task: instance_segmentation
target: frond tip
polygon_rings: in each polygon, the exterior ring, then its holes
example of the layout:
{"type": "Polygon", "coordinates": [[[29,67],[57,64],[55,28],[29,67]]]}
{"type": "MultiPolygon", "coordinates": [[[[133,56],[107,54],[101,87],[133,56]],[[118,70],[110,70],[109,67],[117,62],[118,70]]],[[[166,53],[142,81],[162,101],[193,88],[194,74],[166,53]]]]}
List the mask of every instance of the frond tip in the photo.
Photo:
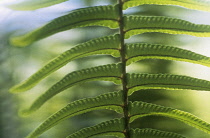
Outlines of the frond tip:
{"type": "Polygon", "coordinates": [[[138,118],[148,116],[154,115],[157,116],[163,116],[172,118],[178,120],[182,122],[205,132],[209,134],[210,134],[210,124],[191,114],[190,113],[175,109],[168,107],[166,107],[149,103],[141,102],[142,101],[137,101],[135,102],[129,102],[129,109],[131,118],[131,122],[138,118]]]}
{"type": "Polygon", "coordinates": [[[135,129],[131,129],[130,136],[132,138],[142,138],[140,137],[145,138],[187,138],[179,134],[171,132],[162,131],[154,129],[147,128],[143,129],[139,129],[137,128],[135,129]]]}
{"type": "Polygon", "coordinates": [[[181,89],[181,90],[185,89],[192,90],[197,90],[210,91],[210,81],[199,79],[187,76],[178,75],[166,74],[141,74],[135,73],[129,74],[128,72],[127,76],[127,80],[128,84],[129,94],[131,94],[136,91],[144,89],[162,89],[177,90],[181,89]]]}
{"type": "Polygon", "coordinates": [[[119,39],[119,35],[117,34],[113,36],[108,36],[95,39],[89,41],[78,45],[63,53],[57,57],[52,60],[47,64],[23,82],[15,86],[10,89],[10,92],[22,92],[28,90],[33,87],[44,78],[53,72],[57,70],[69,62],[73,60],[91,55],[100,54],[109,54],[114,56],[118,56],[119,55],[119,51],[118,49],[120,41],[119,39]]]}
{"type": "Polygon", "coordinates": [[[121,119],[115,119],[101,123],[92,127],[85,128],[68,136],[67,138],[87,138],[97,136],[103,136],[101,135],[108,136],[112,136],[121,137],[119,138],[124,137],[123,131],[124,129],[124,120],[123,118],[121,119]]]}
{"type": "Polygon", "coordinates": [[[121,73],[121,65],[120,63],[118,64],[112,64],[99,66],[81,70],[70,73],[66,75],[66,76],[51,87],[43,94],[36,99],[29,109],[26,110],[22,113],[27,114],[29,114],[35,111],[39,108],[48,100],[57,94],[63,91],[68,88],[73,86],[77,84],[79,84],[90,81],[102,80],[105,81],[111,81],[116,83],[120,83],[121,81],[121,77],[120,79],[121,73]]]}
{"type": "MultiPolygon", "coordinates": [[[[122,108],[121,106],[123,103],[122,92],[120,91],[118,92],[108,93],[100,95],[94,98],[88,98],[80,100],[78,100],[68,104],[68,105],[63,108],[56,113],[51,116],[47,119],[38,127],[32,132],[29,134],[28,138],[31,138],[36,137],[40,135],[57,124],[66,119],[77,115],[95,110],[104,109],[114,110],[115,111],[122,112],[122,108]]],[[[75,136],[77,134],[76,132],[75,136]]]]}

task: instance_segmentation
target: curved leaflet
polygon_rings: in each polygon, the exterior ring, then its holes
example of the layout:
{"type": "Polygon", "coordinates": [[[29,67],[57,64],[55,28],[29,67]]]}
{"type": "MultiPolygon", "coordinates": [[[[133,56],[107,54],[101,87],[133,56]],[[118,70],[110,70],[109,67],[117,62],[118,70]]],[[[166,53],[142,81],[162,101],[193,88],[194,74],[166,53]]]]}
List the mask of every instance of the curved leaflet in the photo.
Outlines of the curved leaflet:
{"type": "Polygon", "coordinates": [[[39,108],[48,100],[57,94],[64,90],[77,84],[80,84],[89,81],[102,80],[107,81],[111,81],[120,84],[121,82],[121,77],[120,79],[121,73],[121,64],[108,64],[110,65],[106,65],[94,67],[77,71],[67,74],[66,76],[51,87],[34,101],[34,102],[30,107],[30,108],[24,111],[24,114],[28,114],[33,112],[37,110],[39,108]]]}
{"type": "Polygon", "coordinates": [[[206,122],[191,114],[190,113],[175,109],[168,107],[166,107],[149,103],[141,102],[142,101],[137,101],[135,102],[130,102],[129,105],[129,109],[131,118],[131,122],[138,118],[146,116],[154,115],[158,116],[162,116],[169,117],[175,119],[176,119],[185,123],[189,125],[205,132],[209,134],[210,134],[210,124],[206,122]]]}
{"type": "Polygon", "coordinates": [[[201,37],[210,37],[210,25],[197,24],[191,23],[191,22],[175,18],[160,16],[142,16],[130,15],[126,15],[128,16],[124,16],[125,28],[124,28],[126,32],[125,37],[128,38],[134,35],[150,32],[155,32],[173,34],[183,34],[201,37]]]}
{"type": "Polygon", "coordinates": [[[179,134],[171,132],[162,131],[154,129],[149,128],[141,129],[137,128],[135,129],[131,129],[130,133],[130,137],[133,138],[138,138],[142,137],[147,138],[187,138],[179,134]]]}
{"type": "Polygon", "coordinates": [[[180,6],[191,9],[205,11],[210,11],[210,2],[202,0],[126,0],[125,4],[123,6],[124,10],[130,7],[132,7],[142,5],[148,4],[161,5],[175,5],[180,6]]]}
{"type": "MultiPolygon", "coordinates": [[[[121,90],[120,92],[116,92],[103,94],[98,96],[94,98],[89,98],[83,99],[70,103],[66,106],[60,110],[56,113],[51,116],[47,119],[38,127],[32,132],[29,134],[28,138],[36,137],[40,135],[57,124],[66,119],[80,114],[95,110],[103,109],[116,110],[122,112],[122,108],[121,106],[123,103],[123,98],[121,90]]],[[[73,134],[75,136],[80,134],[80,132],[73,134]]],[[[96,128],[98,127],[93,127],[96,128]]],[[[91,133],[90,131],[89,134],[91,133]]]]}
{"type": "MultiPolygon", "coordinates": [[[[10,41],[12,45],[19,46],[26,46],[36,41],[44,38],[59,32],[75,28],[87,26],[91,24],[92,22],[94,25],[99,21],[105,21],[104,25],[108,25],[107,21],[106,20],[110,21],[114,21],[109,25],[112,27],[116,26],[117,29],[118,25],[117,22],[118,16],[118,12],[117,5],[115,6],[110,5],[106,6],[101,6],[91,7],[80,9],[75,10],[68,14],[57,18],[53,20],[49,23],[29,33],[22,36],[13,37],[10,41]]],[[[99,22],[99,25],[102,25],[102,22],[99,22]]]]}
{"type": "Polygon", "coordinates": [[[101,123],[92,127],[85,128],[68,136],[67,138],[90,138],[96,136],[114,136],[122,138],[125,137],[123,133],[124,127],[124,119],[122,118],[120,119],[115,119],[104,122],[101,123]]]}
{"type": "Polygon", "coordinates": [[[53,72],[57,70],[69,62],[78,58],[79,58],[91,55],[100,54],[110,54],[114,56],[119,56],[119,51],[118,49],[120,41],[119,35],[115,35],[113,36],[108,36],[95,39],[89,41],[78,45],[63,53],[57,57],[52,60],[26,80],[23,82],[15,86],[10,89],[10,92],[22,92],[27,90],[31,88],[44,78],[53,72]]]}
{"type": "Polygon", "coordinates": [[[158,44],[137,43],[135,44],[126,44],[126,47],[127,65],[131,64],[133,62],[145,59],[158,59],[173,60],[182,61],[199,64],[210,67],[210,58],[202,55],[200,54],[195,53],[188,50],[183,49],[171,46],[170,46],[158,44]]]}
{"type": "Polygon", "coordinates": [[[7,7],[11,8],[11,9],[24,11],[29,10],[35,10],[37,9],[46,7],[61,3],[69,0],[52,0],[54,1],[50,0],[26,0],[15,4],[8,5],[7,7]]]}
{"type": "Polygon", "coordinates": [[[182,89],[197,90],[210,91],[210,81],[204,80],[186,76],[179,75],[165,74],[143,74],[133,73],[131,74],[127,74],[127,80],[128,86],[127,86],[129,90],[129,94],[131,94],[136,91],[144,89],[168,89],[175,90],[182,89]]]}

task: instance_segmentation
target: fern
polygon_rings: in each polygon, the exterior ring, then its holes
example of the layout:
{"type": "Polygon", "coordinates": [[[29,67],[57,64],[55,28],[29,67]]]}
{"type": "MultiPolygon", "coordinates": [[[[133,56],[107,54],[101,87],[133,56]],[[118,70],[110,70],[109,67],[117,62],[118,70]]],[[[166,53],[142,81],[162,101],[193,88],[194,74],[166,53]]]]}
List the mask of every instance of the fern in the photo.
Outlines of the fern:
{"type": "MultiPolygon", "coordinates": [[[[26,46],[59,32],[80,27],[91,26],[104,26],[110,28],[118,28],[119,32],[113,35],[94,39],[78,45],[61,54],[52,60],[26,80],[10,89],[13,93],[26,91],[32,88],[44,78],[73,60],[91,55],[102,54],[112,55],[121,59],[119,63],[104,65],[71,72],[51,87],[34,101],[34,103],[27,109],[21,112],[22,115],[27,115],[39,109],[43,104],[56,95],[66,89],[78,84],[97,80],[110,81],[123,87],[117,92],[108,93],[91,98],[87,98],[75,101],[70,103],[49,117],[44,122],[28,135],[28,138],[36,137],[53,127],[65,119],[94,110],[104,109],[113,110],[120,114],[122,118],[107,121],[94,126],[82,129],[68,136],[68,138],[76,138],[102,136],[100,135],[132,138],[147,137],[164,138],[184,138],[185,136],[171,132],[162,131],[149,128],[143,129],[132,129],[129,124],[138,118],[152,115],[169,117],[177,120],[210,134],[210,124],[191,114],[180,110],[144,102],[140,101],[131,102],[128,98],[135,92],[144,89],[159,89],[182,90],[186,89],[197,90],[210,91],[210,81],[200,79],[187,76],[168,74],[161,74],[129,73],[125,67],[134,62],[145,59],[159,59],[183,61],[202,65],[210,67],[210,58],[203,55],[173,46],[169,46],[161,44],[135,43],[125,43],[125,39],[138,34],[154,32],[172,34],[180,34],[191,35],[201,37],[210,37],[210,25],[195,24],[184,20],[163,16],[148,16],[126,15],[122,12],[128,8],[143,5],[176,5],[195,10],[209,11],[210,3],[205,1],[189,0],[118,0],[116,5],[99,6],[83,8],[75,10],[66,15],[57,18],[39,28],[24,35],[11,38],[11,44],[18,46],[26,46]]],[[[32,10],[49,6],[66,1],[67,0],[59,0],[51,1],[47,0],[41,1],[33,1],[29,0],[18,4],[8,6],[17,10],[32,10]]]]}

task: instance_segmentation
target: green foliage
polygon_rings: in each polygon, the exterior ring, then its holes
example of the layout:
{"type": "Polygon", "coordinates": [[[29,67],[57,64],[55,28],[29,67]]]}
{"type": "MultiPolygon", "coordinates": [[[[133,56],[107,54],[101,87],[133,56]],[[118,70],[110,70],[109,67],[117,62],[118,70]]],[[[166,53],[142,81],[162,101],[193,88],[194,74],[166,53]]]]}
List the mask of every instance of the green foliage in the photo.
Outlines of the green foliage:
{"type": "Polygon", "coordinates": [[[67,137],[68,138],[73,138],[90,137],[99,136],[104,135],[109,136],[124,137],[123,133],[124,127],[125,126],[124,123],[124,119],[113,119],[115,120],[110,120],[97,125],[92,127],[86,128],[83,129],[75,133],[74,133],[67,137]]]}
{"type": "Polygon", "coordinates": [[[134,73],[130,74],[127,74],[127,81],[128,93],[129,95],[136,91],[143,89],[168,89],[173,90],[184,89],[199,90],[210,91],[210,81],[203,80],[186,76],[177,75],[165,74],[141,74],[134,73]]]}
{"type": "Polygon", "coordinates": [[[117,28],[118,8],[117,7],[119,6],[95,6],[97,7],[82,8],[84,9],[75,10],[68,14],[57,18],[53,20],[53,21],[42,27],[33,31],[32,32],[22,36],[15,37],[11,39],[11,43],[18,46],[26,46],[36,41],[59,32],[75,28],[88,26],[93,25],[104,25],[108,27],[115,28],[117,28]]]}
{"type": "Polygon", "coordinates": [[[155,138],[153,137],[158,138],[187,138],[183,136],[182,135],[170,132],[168,132],[152,129],[147,129],[149,128],[144,129],[140,129],[136,128],[138,129],[131,129],[131,138],[138,138],[142,137],[147,138],[155,138]]]}
{"type": "Polygon", "coordinates": [[[105,65],[91,68],[87,69],[82,69],[84,70],[77,71],[70,73],[51,87],[43,94],[36,99],[29,109],[24,111],[24,112],[28,113],[27,114],[37,110],[39,108],[48,100],[57,94],[66,89],[75,85],[76,84],[80,84],[89,81],[102,80],[107,81],[111,81],[119,84],[120,82],[120,78],[121,64],[112,64],[108,65],[105,65]]]}
{"type": "Polygon", "coordinates": [[[50,0],[35,0],[37,1],[31,0],[25,0],[25,1],[10,5],[7,6],[10,8],[16,10],[24,10],[22,11],[27,10],[33,10],[46,7],[50,6],[63,2],[68,1],[66,0],[52,0],[54,1],[50,0]]]}
{"type": "MultiPolygon", "coordinates": [[[[76,101],[70,103],[66,106],[43,122],[36,130],[31,133],[29,137],[34,137],[39,135],[67,118],[71,117],[84,113],[94,110],[105,109],[113,110],[118,112],[122,113],[122,109],[123,101],[122,93],[121,91],[119,92],[108,93],[106,94],[100,95],[94,98],[89,98],[76,101]]],[[[114,125],[112,124],[108,123],[111,125],[114,125]]],[[[72,134],[74,135],[78,134],[76,133],[77,134],[72,134]]],[[[103,126],[102,129],[104,129],[103,126]]],[[[103,130],[104,131],[106,132],[107,131],[103,130]]]]}
{"type": "MultiPolygon", "coordinates": [[[[22,112],[23,116],[29,114],[37,110],[46,102],[55,95],[72,86],[86,82],[99,80],[110,81],[122,86],[122,89],[118,92],[109,93],[98,96],[94,98],[88,98],[72,102],[51,116],[29,135],[30,138],[38,136],[65,119],[94,110],[103,109],[107,109],[116,111],[123,116],[121,119],[116,119],[104,122],[89,128],[85,128],[68,136],[69,138],[94,137],[92,136],[103,135],[131,138],[137,138],[142,137],[151,138],[155,137],[159,138],[184,138],[184,136],[170,132],[151,129],[136,129],[130,128],[130,123],[136,119],[141,117],[153,115],[164,116],[176,119],[195,128],[199,129],[209,134],[210,132],[210,124],[200,119],[189,113],[175,109],[138,101],[131,103],[128,98],[136,91],[143,89],[160,89],[181,90],[185,89],[210,91],[210,81],[185,76],[168,74],[131,74],[126,71],[126,66],[136,61],[144,59],[161,59],[182,61],[204,65],[209,67],[210,63],[210,58],[184,49],[177,48],[174,46],[167,46],[160,44],[148,44],[146,43],[126,44],[124,40],[134,35],[149,32],[153,32],[173,34],[183,34],[204,37],[210,37],[210,25],[204,25],[196,24],[183,20],[174,18],[159,16],[149,16],[123,15],[123,9],[146,4],[167,5],[177,5],[192,9],[209,11],[210,3],[202,1],[192,0],[181,0],[177,1],[171,0],[163,0],[159,1],[155,0],[118,0],[118,4],[113,5],[89,7],[75,10],[66,15],[56,18],[49,23],[31,32],[22,36],[18,36],[11,39],[12,44],[18,46],[27,46],[34,42],[59,32],[75,28],[89,26],[105,26],[111,28],[119,28],[119,33],[112,36],[107,36],[89,41],[78,45],[65,52],[54,59],[47,64],[28,79],[22,83],[11,88],[10,92],[20,92],[25,91],[33,87],[40,81],[69,62],[82,57],[99,54],[106,54],[121,58],[120,63],[104,65],[85,69],[77,71],[71,72],[62,79],[52,86],[44,93],[26,110],[22,112]]],[[[37,1],[23,3],[23,10],[42,8],[65,1],[66,0],[59,0],[51,2],[47,0],[43,2],[37,1]]],[[[19,10],[22,3],[19,5],[13,5],[19,10]]]]}
{"type": "Polygon", "coordinates": [[[125,8],[123,9],[127,9],[127,8],[136,6],[148,4],[163,5],[176,5],[184,7],[191,9],[198,10],[206,11],[210,11],[209,6],[210,5],[209,1],[201,0],[203,1],[197,0],[140,0],[142,1],[136,0],[126,0],[126,1],[123,7],[125,8]]]}
{"type": "Polygon", "coordinates": [[[152,115],[169,117],[175,119],[176,119],[194,127],[203,131],[209,134],[210,134],[210,124],[189,113],[175,109],[167,107],[165,107],[149,103],[141,102],[142,101],[137,101],[133,103],[130,103],[129,105],[129,109],[131,118],[131,122],[140,117],[143,117],[152,115]]]}
{"type": "Polygon", "coordinates": [[[168,46],[159,44],[138,43],[134,44],[126,44],[126,50],[127,62],[126,64],[128,65],[134,62],[145,59],[161,59],[170,60],[183,61],[192,63],[199,64],[210,67],[210,58],[196,53],[192,52],[188,50],[183,49],[172,46],[168,46]]]}
{"type": "Polygon", "coordinates": [[[119,35],[115,35],[113,36],[108,36],[91,40],[82,44],[80,44],[63,53],[51,61],[38,71],[25,81],[22,83],[10,89],[11,92],[20,92],[25,91],[33,87],[34,86],[45,77],[49,75],[51,73],[57,70],[65,65],[69,62],[73,60],[91,55],[100,54],[110,54],[114,56],[119,56],[119,50],[118,52],[120,40],[119,35]]]}
{"type": "Polygon", "coordinates": [[[183,20],[174,18],[157,16],[142,16],[132,15],[128,15],[124,17],[125,29],[126,32],[125,37],[128,38],[131,36],[143,33],[150,32],[155,32],[173,34],[184,34],[201,37],[210,37],[210,26],[208,25],[204,25],[196,24],[183,20]],[[140,21],[141,23],[141,24],[139,23],[140,21]]]}

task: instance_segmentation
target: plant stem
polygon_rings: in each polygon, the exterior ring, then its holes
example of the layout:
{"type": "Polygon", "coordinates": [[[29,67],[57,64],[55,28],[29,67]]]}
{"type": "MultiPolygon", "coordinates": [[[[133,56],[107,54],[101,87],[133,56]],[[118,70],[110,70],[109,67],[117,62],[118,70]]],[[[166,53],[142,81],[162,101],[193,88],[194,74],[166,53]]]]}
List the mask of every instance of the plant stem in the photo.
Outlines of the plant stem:
{"type": "Polygon", "coordinates": [[[129,122],[128,104],[128,94],[126,74],[126,53],[125,49],[124,34],[125,36],[124,28],[123,11],[123,0],[118,0],[119,8],[119,28],[121,40],[120,49],[121,58],[122,66],[122,83],[124,99],[124,107],[123,107],[125,122],[125,127],[124,134],[126,138],[130,138],[129,131],[130,131],[129,122]]]}

